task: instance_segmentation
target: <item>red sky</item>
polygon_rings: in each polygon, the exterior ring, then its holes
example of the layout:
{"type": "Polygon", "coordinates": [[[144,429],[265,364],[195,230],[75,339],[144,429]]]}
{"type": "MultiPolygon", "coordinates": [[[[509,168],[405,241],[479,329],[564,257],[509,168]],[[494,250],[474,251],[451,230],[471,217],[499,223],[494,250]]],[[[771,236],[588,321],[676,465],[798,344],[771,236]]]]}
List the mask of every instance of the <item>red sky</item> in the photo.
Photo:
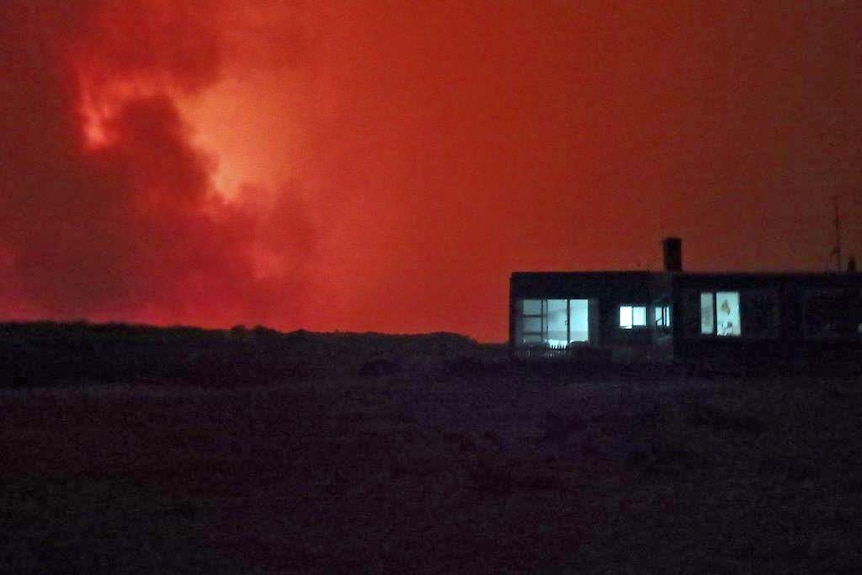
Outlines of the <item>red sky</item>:
{"type": "Polygon", "coordinates": [[[690,270],[826,270],[834,241],[832,198],[836,196],[843,216],[843,252],[862,256],[862,11],[858,2],[589,2],[294,2],[207,0],[3,0],[0,14],[0,319],[81,319],[224,327],[261,324],[284,330],[413,332],[456,331],[487,342],[506,338],[508,276],[514,270],[661,269],[660,238],[671,234],[684,238],[684,266],[690,270]]]}

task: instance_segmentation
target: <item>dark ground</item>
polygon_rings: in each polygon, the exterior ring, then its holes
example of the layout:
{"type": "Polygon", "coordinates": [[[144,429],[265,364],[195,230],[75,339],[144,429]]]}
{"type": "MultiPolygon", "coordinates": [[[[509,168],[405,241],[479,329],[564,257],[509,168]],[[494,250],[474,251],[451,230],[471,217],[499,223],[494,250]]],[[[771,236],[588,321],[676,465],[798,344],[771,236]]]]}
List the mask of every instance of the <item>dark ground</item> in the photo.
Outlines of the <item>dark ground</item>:
{"type": "MultiPolygon", "coordinates": [[[[561,373],[510,368],[487,350],[473,353],[441,335],[433,346],[367,351],[345,360],[329,351],[332,369],[268,370],[263,385],[255,385],[253,366],[203,379],[199,355],[192,357],[198,379],[159,377],[105,384],[78,375],[53,386],[43,378],[29,385],[20,366],[15,384],[0,392],[0,573],[857,573],[862,561],[862,383],[851,377],[780,376],[740,377],[627,372],[561,373]]],[[[324,365],[313,353],[299,354],[307,364],[324,365]]]]}

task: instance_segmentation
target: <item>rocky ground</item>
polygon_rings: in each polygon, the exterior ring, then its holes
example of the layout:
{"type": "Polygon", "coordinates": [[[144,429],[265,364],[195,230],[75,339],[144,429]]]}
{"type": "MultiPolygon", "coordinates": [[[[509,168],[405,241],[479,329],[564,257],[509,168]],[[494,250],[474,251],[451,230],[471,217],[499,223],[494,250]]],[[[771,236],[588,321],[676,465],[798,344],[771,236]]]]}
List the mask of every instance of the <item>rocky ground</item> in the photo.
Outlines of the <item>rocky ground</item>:
{"type": "Polygon", "coordinates": [[[853,573],[862,563],[862,388],[853,378],[693,376],[669,373],[554,373],[463,362],[434,369],[393,370],[385,361],[380,373],[292,378],[259,386],[209,388],[150,383],[29,388],[0,391],[0,573],[853,573]]]}

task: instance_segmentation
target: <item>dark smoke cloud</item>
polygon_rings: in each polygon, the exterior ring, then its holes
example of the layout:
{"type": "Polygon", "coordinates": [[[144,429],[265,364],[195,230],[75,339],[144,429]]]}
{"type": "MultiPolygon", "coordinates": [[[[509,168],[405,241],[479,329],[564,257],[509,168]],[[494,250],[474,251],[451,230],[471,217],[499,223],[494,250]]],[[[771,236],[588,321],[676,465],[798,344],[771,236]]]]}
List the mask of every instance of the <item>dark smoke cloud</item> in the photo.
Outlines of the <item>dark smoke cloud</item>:
{"type": "Polygon", "coordinates": [[[507,334],[507,276],[514,270],[659,269],[661,236],[684,237],[687,270],[822,270],[833,266],[833,196],[842,208],[844,254],[860,252],[860,107],[858,9],[842,2],[724,4],[644,1],[609,7],[605,0],[569,2],[278,2],[262,0],[0,0],[0,318],[29,317],[111,319],[213,325],[264,323],[283,329],[410,331],[456,330],[487,341],[501,341],[507,334]]]}
{"type": "Polygon", "coordinates": [[[225,200],[215,192],[212,177],[217,160],[195,148],[174,97],[202,90],[219,78],[223,57],[213,2],[190,2],[6,0],[0,7],[0,95],[4,104],[0,144],[0,271],[3,275],[0,310],[5,318],[47,317],[222,325],[237,323],[299,323],[308,265],[297,264],[297,255],[314,253],[316,237],[305,207],[298,199],[282,194],[269,214],[225,200]],[[102,142],[88,142],[84,132],[87,106],[98,110],[102,142]]]}

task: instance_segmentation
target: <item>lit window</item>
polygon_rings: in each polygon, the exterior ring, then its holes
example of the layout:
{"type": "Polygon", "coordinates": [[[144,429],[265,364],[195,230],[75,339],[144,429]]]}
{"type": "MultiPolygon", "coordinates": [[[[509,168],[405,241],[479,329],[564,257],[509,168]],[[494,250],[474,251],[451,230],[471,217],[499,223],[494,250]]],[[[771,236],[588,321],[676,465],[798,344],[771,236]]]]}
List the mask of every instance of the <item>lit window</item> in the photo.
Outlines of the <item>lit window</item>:
{"type": "Polygon", "coordinates": [[[739,292],[704,292],[700,294],[701,312],[701,335],[737,336],[741,335],[740,307],[739,302],[739,292]]]}
{"type": "Polygon", "coordinates": [[[662,305],[657,305],[654,309],[654,322],[655,326],[659,327],[663,327],[667,328],[671,326],[670,306],[668,305],[660,306],[662,305]]]}
{"type": "Polygon", "coordinates": [[[645,327],[646,325],[647,310],[646,306],[624,305],[620,305],[620,328],[625,329],[630,329],[638,327],[645,327]]]}
{"type": "Polygon", "coordinates": [[[590,343],[590,299],[560,299],[524,299],[514,302],[520,311],[515,319],[515,338],[519,345],[533,346],[540,345],[554,349],[563,349],[574,343],[590,343]]]}
{"type": "Polygon", "coordinates": [[[525,316],[532,315],[541,315],[543,310],[542,309],[542,300],[531,299],[523,300],[523,313],[525,316]]]}
{"type": "Polygon", "coordinates": [[[701,334],[706,335],[711,335],[715,333],[714,317],[714,294],[711,292],[705,292],[700,294],[701,326],[701,334]]]}
{"type": "Polygon", "coordinates": [[[737,336],[741,335],[740,315],[739,292],[716,292],[716,317],[717,335],[724,336],[737,336]]]}

